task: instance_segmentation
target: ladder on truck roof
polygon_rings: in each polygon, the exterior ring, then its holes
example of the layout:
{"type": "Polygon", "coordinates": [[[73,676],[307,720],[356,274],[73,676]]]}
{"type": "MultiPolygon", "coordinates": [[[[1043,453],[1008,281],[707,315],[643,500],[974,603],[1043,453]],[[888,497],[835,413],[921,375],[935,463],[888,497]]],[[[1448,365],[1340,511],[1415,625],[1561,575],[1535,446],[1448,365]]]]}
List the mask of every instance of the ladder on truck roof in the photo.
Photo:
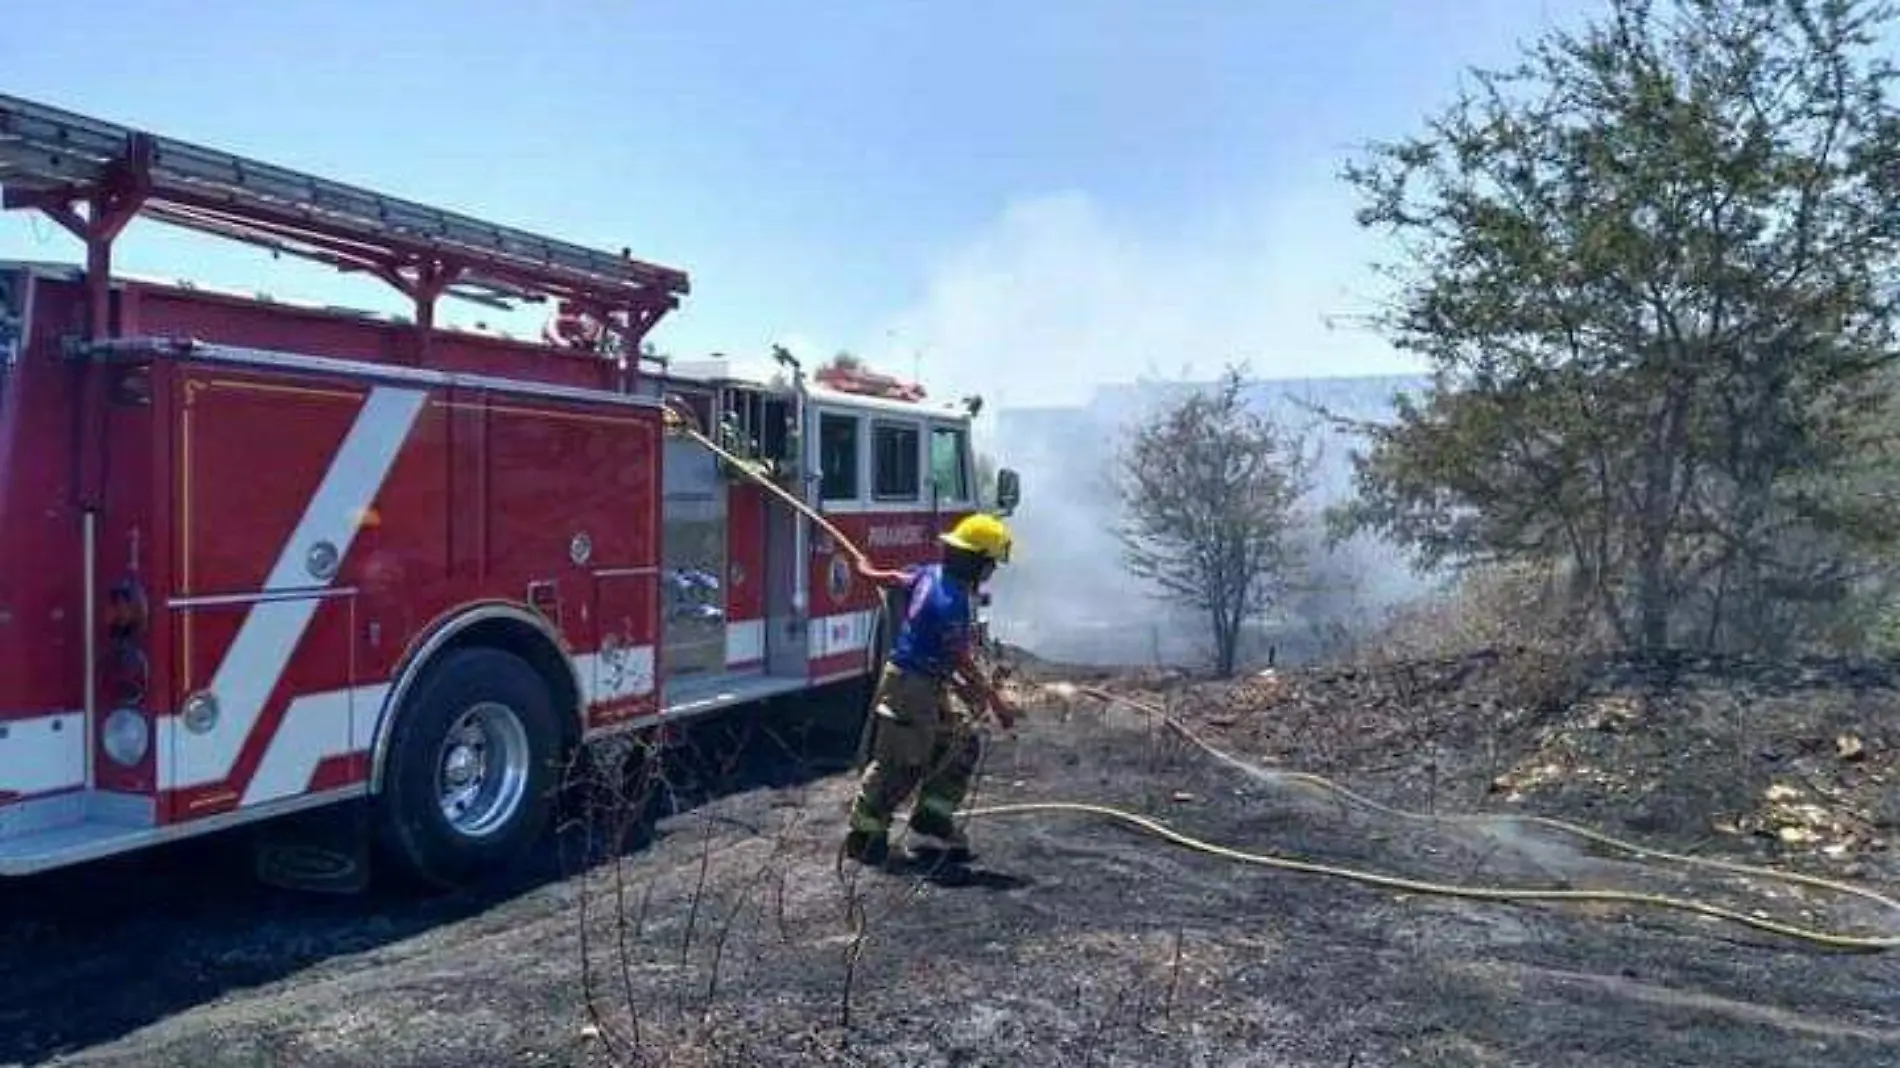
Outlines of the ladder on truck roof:
{"type": "Polygon", "coordinates": [[[105,337],[111,241],[135,215],[381,277],[416,301],[418,326],[431,327],[435,300],[445,293],[506,307],[515,302],[569,301],[598,320],[615,323],[630,351],[689,288],[686,272],[483,221],[448,211],[0,94],[0,207],[41,210],[87,243],[95,338],[105,337]]]}

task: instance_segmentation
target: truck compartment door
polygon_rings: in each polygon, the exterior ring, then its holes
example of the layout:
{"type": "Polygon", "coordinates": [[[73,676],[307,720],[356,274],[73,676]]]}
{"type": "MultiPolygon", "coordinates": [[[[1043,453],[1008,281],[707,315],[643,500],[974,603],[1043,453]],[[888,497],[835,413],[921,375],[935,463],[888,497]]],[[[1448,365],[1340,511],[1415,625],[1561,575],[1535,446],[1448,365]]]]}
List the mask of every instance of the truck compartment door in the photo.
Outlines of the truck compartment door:
{"type": "Polygon", "coordinates": [[[380,704],[381,686],[357,693],[351,653],[356,611],[355,597],[346,590],[322,594],[270,595],[184,602],[173,614],[179,649],[180,681],[172,713],[159,719],[160,817],[163,822],[185,822],[363,781],[364,755],[380,704]]]}

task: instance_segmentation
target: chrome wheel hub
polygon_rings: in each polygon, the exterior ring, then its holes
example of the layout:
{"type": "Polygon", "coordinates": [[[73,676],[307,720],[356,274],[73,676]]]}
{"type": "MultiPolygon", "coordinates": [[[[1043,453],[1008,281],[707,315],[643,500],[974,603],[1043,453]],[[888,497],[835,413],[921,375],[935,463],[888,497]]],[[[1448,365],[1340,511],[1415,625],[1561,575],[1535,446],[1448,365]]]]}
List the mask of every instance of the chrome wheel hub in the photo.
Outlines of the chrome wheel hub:
{"type": "Polygon", "coordinates": [[[486,701],[464,711],[452,723],[443,740],[437,764],[438,800],[442,813],[453,830],[466,837],[477,838],[495,833],[512,819],[524,800],[529,776],[530,748],[525,730],[517,714],[505,705],[486,701]]]}

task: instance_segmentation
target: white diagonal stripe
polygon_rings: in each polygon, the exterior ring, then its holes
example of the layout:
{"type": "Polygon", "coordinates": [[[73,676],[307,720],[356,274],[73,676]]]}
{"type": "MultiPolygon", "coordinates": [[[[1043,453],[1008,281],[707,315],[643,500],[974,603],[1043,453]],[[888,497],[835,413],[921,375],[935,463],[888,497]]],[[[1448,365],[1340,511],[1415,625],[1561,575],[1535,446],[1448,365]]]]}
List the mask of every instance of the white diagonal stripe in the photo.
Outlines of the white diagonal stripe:
{"type": "MultiPolygon", "coordinates": [[[[215,725],[203,734],[192,733],[175,717],[160,719],[160,788],[171,789],[221,782],[228,778],[242,748],[277,685],[321,602],[307,598],[262,602],[252,605],[213,677],[210,689],[220,705],[215,725]]],[[[379,493],[425,403],[426,391],[381,387],[372,389],[294,531],[281,550],[267,580],[266,589],[313,588],[330,584],[307,574],[306,564],[311,546],[326,541],[335,546],[339,564],[346,560],[363,515],[379,493]]]]}
{"type": "Polygon", "coordinates": [[[289,705],[282,723],[272,736],[257,769],[245,788],[240,807],[248,807],[308,792],[319,765],[326,759],[366,751],[373,745],[375,720],[389,689],[387,682],[358,687],[297,696],[289,705]]]}

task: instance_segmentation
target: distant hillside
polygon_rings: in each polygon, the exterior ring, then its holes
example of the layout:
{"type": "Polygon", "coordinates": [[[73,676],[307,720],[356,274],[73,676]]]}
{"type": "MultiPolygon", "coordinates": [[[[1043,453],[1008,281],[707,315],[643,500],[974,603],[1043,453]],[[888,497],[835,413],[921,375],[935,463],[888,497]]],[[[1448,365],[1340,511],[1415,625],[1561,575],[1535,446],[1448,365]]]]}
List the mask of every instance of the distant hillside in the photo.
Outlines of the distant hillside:
{"type": "MultiPolygon", "coordinates": [[[[1018,469],[1024,477],[1025,501],[1014,522],[1023,549],[1017,563],[998,581],[994,621],[999,635],[1042,656],[1077,663],[1189,662],[1201,657],[1202,621],[1170,611],[1152,600],[1123,572],[1113,530],[1119,516],[1109,478],[1115,451],[1126,430],[1151,411],[1211,383],[1157,382],[1102,386],[1084,407],[1003,407],[996,414],[995,440],[1000,462],[1018,469]]],[[[1390,415],[1394,393],[1422,389],[1429,381],[1421,376],[1356,377],[1261,380],[1249,388],[1254,403],[1285,427],[1309,429],[1320,456],[1308,505],[1316,511],[1350,495],[1350,454],[1357,441],[1318,423],[1310,405],[1344,416],[1378,422],[1390,415]]],[[[1324,612],[1342,617],[1370,613],[1416,594],[1424,587],[1389,546],[1364,539],[1344,547],[1330,560],[1333,569],[1357,578],[1359,588],[1334,599],[1324,612]]],[[[1289,620],[1255,636],[1258,655],[1272,642],[1282,658],[1297,659],[1310,644],[1310,628],[1323,620],[1289,620]]]]}

